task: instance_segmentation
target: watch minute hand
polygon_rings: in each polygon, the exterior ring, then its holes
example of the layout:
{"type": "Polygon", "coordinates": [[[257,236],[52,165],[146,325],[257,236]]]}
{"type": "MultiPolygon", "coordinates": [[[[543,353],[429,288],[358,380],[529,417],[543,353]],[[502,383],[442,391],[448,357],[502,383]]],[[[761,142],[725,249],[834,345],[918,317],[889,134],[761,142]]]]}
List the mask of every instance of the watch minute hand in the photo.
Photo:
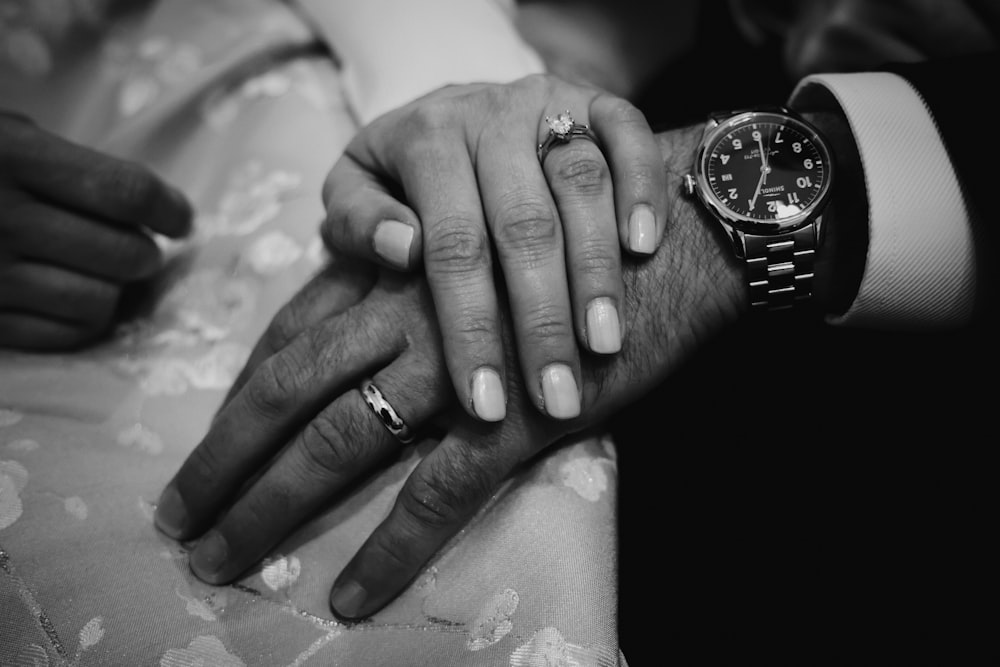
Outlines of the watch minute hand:
{"type": "Polygon", "coordinates": [[[760,178],[759,178],[753,197],[749,201],[749,209],[754,210],[756,202],[761,190],[763,184],[766,179],[766,169],[762,169],[760,178]]]}

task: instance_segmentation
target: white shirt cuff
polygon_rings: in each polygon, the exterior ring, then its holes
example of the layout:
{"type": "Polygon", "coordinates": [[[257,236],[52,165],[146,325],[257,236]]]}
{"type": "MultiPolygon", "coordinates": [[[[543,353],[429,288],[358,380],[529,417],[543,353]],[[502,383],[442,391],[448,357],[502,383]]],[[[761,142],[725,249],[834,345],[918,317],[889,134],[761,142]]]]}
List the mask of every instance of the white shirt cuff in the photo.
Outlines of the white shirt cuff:
{"type": "Polygon", "coordinates": [[[346,96],[361,125],[444,85],[476,82],[508,82],[545,69],[542,59],[521,37],[514,24],[512,3],[499,0],[296,0],[339,61],[346,96]]]}
{"type": "Polygon", "coordinates": [[[890,330],[926,330],[958,327],[970,321],[974,301],[976,262],[971,223],[954,170],[933,119],[919,93],[903,77],[883,72],[811,75],[800,82],[791,95],[790,106],[797,108],[839,110],[845,115],[856,140],[862,162],[869,204],[869,245],[862,282],[857,297],[845,313],[827,318],[831,324],[890,330]]]}

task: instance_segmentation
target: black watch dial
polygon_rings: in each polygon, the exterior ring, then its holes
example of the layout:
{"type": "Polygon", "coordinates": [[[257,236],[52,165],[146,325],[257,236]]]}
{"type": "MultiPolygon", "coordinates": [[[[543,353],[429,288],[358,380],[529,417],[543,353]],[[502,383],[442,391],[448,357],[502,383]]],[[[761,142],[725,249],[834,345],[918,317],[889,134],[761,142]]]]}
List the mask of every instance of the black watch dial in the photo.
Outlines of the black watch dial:
{"type": "Polygon", "coordinates": [[[776,230],[794,227],[811,216],[813,207],[825,199],[832,173],[829,150],[815,129],[794,117],[772,112],[746,112],[724,122],[709,137],[702,155],[703,195],[708,196],[731,222],[747,222],[749,227],[762,223],[773,223],[776,230]]]}

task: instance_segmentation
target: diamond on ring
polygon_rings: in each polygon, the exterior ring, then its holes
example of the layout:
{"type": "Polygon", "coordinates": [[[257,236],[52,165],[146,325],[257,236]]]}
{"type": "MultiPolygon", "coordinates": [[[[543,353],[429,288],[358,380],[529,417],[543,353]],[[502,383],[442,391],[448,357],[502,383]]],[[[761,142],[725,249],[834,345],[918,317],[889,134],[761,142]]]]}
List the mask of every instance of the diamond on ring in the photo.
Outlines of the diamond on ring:
{"type": "Polygon", "coordinates": [[[548,115],[544,119],[549,129],[548,133],[543,142],[537,145],[537,154],[539,161],[543,162],[551,149],[557,144],[567,143],[573,139],[582,138],[590,140],[600,147],[598,139],[588,125],[576,123],[568,109],[554,117],[548,115]]]}
{"type": "Polygon", "coordinates": [[[570,113],[566,111],[553,118],[546,115],[545,120],[551,131],[557,135],[561,140],[566,140],[575,123],[570,113]]]}

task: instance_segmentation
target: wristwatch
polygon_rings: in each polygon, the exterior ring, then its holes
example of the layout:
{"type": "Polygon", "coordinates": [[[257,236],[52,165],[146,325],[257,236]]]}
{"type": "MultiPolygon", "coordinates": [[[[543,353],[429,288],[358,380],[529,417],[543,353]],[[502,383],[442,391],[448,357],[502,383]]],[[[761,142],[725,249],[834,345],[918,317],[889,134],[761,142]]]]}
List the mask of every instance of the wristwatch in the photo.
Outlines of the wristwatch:
{"type": "Polygon", "coordinates": [[[812,297],[814,256],[822,240],[821,216],[830,198],[835,167],[830,148],[819,130],[794,111],[784,107],[764,107],[714,114],[710,116],[697,152],[693,172],[684,177],[684,189],[689,196],[696,196],[720,222],[732,244],[735,254],[746,261],[750,300],[753,310],[773,311],[803,305],[812,297]]]}

